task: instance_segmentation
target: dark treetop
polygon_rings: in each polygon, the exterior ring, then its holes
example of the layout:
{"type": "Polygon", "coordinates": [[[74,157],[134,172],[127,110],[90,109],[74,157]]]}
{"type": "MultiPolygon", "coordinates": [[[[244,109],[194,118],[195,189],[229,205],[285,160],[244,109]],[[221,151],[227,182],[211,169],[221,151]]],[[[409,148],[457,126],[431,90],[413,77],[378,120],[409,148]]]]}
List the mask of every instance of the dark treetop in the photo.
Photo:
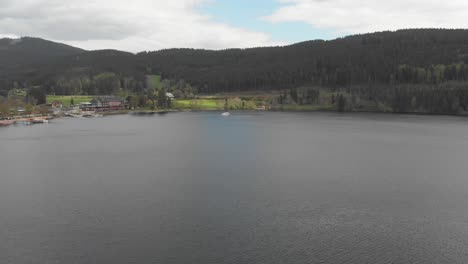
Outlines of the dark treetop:
{"type": "MultiPolygon", "coordinates": [[[[230,49],[217,51],[188,49],[173,49],[135,54],[112,50],[86,51],[40,39],[24,38],[20,40],[0,39],[0,87],[1,95],[16,86],[24,87],[39,86],[47,93],[65,94],[70,93],[62,82],[78,79],[92,79],[99,74],[112,73],[116,80],[108,82],[134,93],[145,86],[145,74],[158,74],[167,79],[184,80],[196,87],[203,93],[239,91],[288,90],[306,86],[353,94],[370,101],[385,102],[393,106],[393,111],[404,112],[411,108],[433,112],[448,113],[466,111],[468,106],[468,94],[467,90],[468,68],[468,30],[426,29],[413,29],[351,36],[329,41],[315,40],[282,47],[269,47],[245,49],[230,49]]],[[[103,91],[91,87],[86,93],[108,93],[114,89],[106,87],[103,91]]]]}

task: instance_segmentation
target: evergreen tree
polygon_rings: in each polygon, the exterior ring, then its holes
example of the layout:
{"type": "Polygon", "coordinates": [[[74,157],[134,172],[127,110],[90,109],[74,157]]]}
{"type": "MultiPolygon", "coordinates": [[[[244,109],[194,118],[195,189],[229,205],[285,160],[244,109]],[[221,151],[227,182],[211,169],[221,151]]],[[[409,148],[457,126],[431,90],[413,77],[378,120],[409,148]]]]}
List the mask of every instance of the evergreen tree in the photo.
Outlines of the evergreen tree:
{"type": "Polygon", "coordinates": [[[344,94],[339,94],[338,99],[338,111],[340,112],[344,112],[345,110],[346,102],[346,98],[342,95],[344,94]]]}

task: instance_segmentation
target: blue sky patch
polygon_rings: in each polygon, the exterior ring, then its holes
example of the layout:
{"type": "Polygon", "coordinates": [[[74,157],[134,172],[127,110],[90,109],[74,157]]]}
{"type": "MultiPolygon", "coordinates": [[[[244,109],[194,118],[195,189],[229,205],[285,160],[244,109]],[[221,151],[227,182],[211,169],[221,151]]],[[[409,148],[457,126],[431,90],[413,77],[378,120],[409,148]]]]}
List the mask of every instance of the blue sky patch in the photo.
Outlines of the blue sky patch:
{"type": "Polygon", "coordinates": [[[238,0],[234,1],[222,0],[215,0],[201,6],[199,11],[205,14],[211,16],[215,21],[242,28],[267,33],[275,41],[294,43],[308,40],[323,39],[327,40],[336,38],[338,35],[332,31],[319,29],[315,28],[310,24],[298,22],[276,23],[272,23],[261,18],[271,14],[276,10],[281,7],[281,4],[273,0],[238,0]]]}

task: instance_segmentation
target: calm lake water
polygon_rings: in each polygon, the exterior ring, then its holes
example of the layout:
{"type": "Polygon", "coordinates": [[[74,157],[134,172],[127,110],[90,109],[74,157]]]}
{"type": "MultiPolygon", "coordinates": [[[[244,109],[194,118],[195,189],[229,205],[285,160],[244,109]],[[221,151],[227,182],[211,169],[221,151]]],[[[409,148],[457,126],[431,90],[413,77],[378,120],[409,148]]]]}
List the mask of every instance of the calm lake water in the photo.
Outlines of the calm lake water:
{"type": "Polygon", "coordinates": [[[0,128],[0,263],[10,264],[120,264],[137,263],[192,264],[257,263],[264,264],[305,263],[438,263],[468,263],[468,118],[361,114],[239,113],[227,118],[215,113],[176,113],[163,116],[145,117],[119,116],[96,119],[59,119],[50,124],[0,128]]]}

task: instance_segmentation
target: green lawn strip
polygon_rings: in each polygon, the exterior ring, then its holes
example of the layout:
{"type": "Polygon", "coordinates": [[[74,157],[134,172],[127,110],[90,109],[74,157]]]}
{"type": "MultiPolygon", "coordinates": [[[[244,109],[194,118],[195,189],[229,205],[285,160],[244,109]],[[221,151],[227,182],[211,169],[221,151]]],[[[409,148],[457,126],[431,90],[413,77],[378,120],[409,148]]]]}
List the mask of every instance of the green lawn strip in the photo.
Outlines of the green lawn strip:
{"type": "Polygon", "coordinates": [[[175,100],[171,103],[173,104],[173,108],[187,109],[200,110],[219,110],[223,109],[223,101],[218,99],[177,99],[179,100],[175,100]]]}
{"type": "Polygon", "coordinates": [[[48,104],[57,101],[61,102],[63,105],[67,107],[70,106],[71,98],[73,98],[74,104],[77,105],[84,102],[88,102],[92,100],[95,97],[91,96],[62,96],[48,95],[46,98],[47,105],[48,104]]]}

